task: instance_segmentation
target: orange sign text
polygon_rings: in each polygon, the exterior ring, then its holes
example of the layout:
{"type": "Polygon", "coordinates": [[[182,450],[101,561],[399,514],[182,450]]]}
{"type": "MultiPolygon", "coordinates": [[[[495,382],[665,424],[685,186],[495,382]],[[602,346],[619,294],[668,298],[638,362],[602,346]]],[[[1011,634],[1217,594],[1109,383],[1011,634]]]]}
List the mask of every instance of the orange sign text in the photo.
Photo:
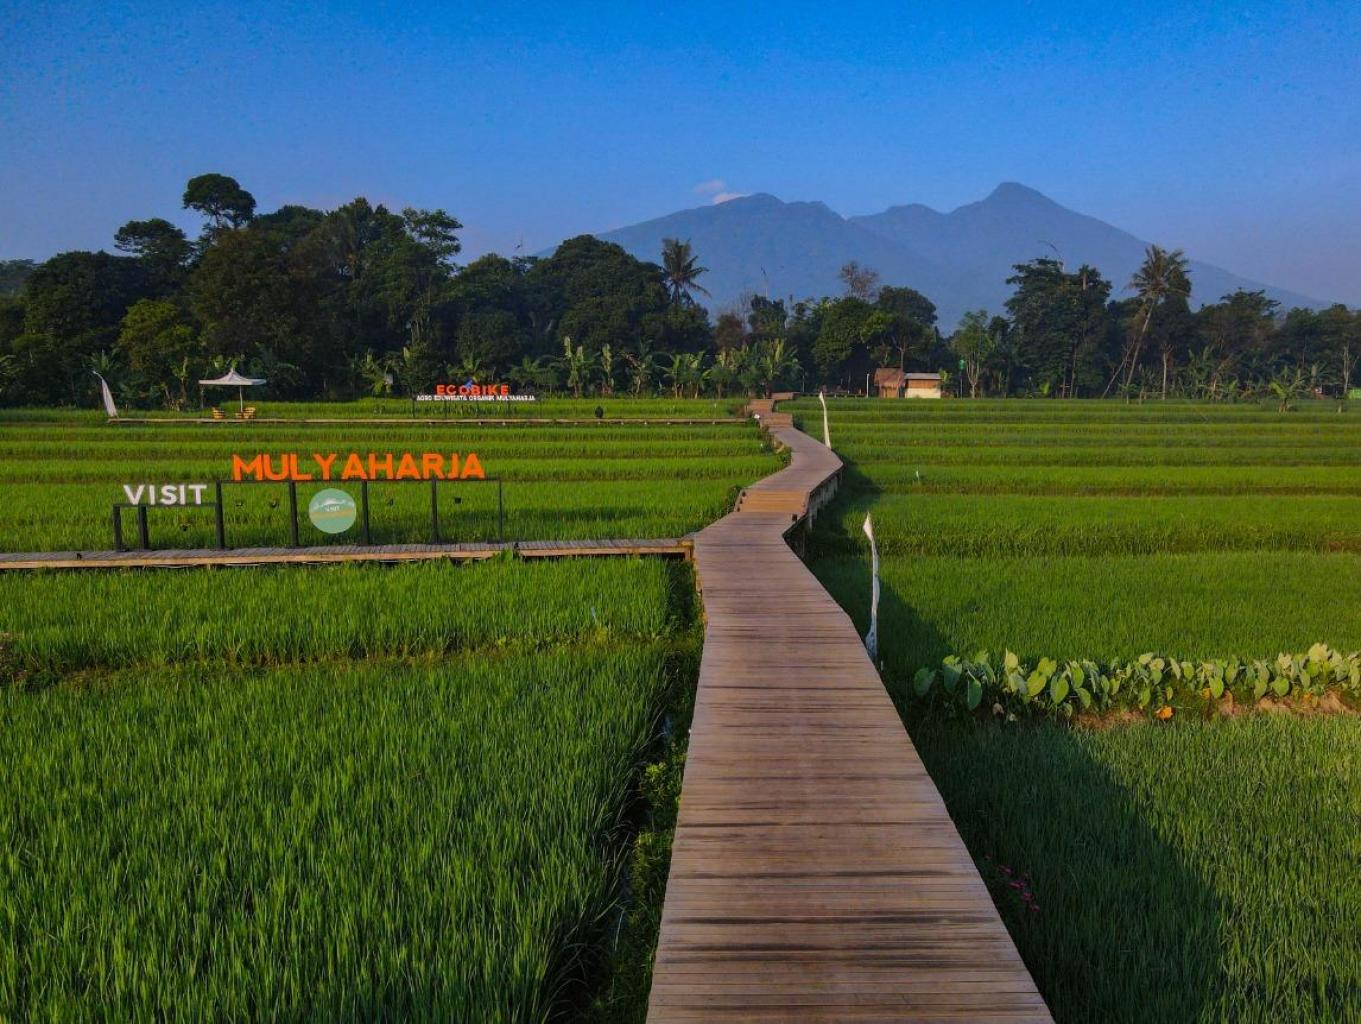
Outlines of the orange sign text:
{"type": "Polygon", "coordinates": [[[298,481],[431,480],[485,479],[485,472],[476,453],[459,454],[427,453],[315,453],[305,454],[293,453],[260,453],[249,457],[232,454],[231,480],[282,481],[298,481]]]}

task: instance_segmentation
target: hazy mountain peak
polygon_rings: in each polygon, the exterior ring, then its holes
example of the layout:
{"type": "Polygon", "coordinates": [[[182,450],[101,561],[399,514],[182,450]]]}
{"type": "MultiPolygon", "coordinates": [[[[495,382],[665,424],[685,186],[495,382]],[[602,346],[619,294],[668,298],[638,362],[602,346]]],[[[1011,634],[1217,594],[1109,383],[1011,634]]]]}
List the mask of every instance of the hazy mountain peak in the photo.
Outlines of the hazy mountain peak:
{"type": "Polygon", "coordinates": [[[721,203],[711,204],[717,207],[726,207],[730,209],[748,207],[769,207],[786,205],[782,200],[772,194],[764,192],[758,192],[726,199],[721,203]]]}
{"type": "MultiPolygon", "coordinates": [[[[689,239],[701,263],[709,269],[701,282],[712,293],[711,309],[731,308],[751,293],[793,299],[842,294],[839,268],[852,259],[878,272],[882,284],[910,286],[926,294],[937,305],[942,329],[950,330],[966,310],[983,308],[1000,313],[1011,288],[1005,283],[1014,265],[1039,257],[1058,258],[1071,267],[1090,263],[1113,283],[1118,296],[1142,260],[1148,243],[1128,232],[1066,208],[1025,184],[1004,181],[983,199],[944,214],[920,203],[897,205],[877,214],[843,217],[819,201],[784,201],[766,192],[686,210],[600,235],[645,260],[658,261],[663,237],[689,239]]],[[[1220,268],[1192,260],[1193,305],[1216,301],[1236,288],[1261,289],[1287,306],[1323,306],[1316,300],[1236,276],[1220,268]]]]}
{"type": "Polygon", "coordinates": [[[982,202],[986,203],[1005,202],[1033,202],[1037,201],[1050,205],[1058,205],[1042,193],[1021,183],[1012,181],[1007,181],[998,184],[994,189],[982,202]]]}

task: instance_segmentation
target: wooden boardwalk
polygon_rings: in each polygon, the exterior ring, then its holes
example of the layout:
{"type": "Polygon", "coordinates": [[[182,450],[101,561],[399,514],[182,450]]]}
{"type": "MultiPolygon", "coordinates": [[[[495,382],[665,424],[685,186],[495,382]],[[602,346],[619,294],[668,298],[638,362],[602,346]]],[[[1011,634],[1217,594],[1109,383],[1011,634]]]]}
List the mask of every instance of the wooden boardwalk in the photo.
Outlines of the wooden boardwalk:
{"type": "Polygon", "coordinates": [[[581,557],[655,556],[689,558],[692,550],[689,538],[625,539],[534,541],[478,544],[474,543],[378,545],[361,546],[343,545],[300,547],[268,547],[216,549],[170,549],[0,553],[0,570],[160,568],[373,562],[389,563],[433,560],[474,561],[496,557],[509,550],[526,559],[581,557]]]}
{"type": "Polygon", "coordinates": [[[341,417],[317,418],[253,417],[249,419],[239,419],[233,416],[218,420],[210,417],[122,417],[107,419],[108,426],[178,425],[183,426],[324,425],[455,426],[524,426],[547,425],[574,426],[704,426],[741,424],[747,420],[743,417],[679,418],[652,417],[648,418],[561,418],[523,417],[483,418],[453,416],[443,417],[341,417]]]}
{"type": "Polygon", "coordinates": [[[1047,1022],[1047,1011],[849,619],[787,545],[785,533],[830,494],[842,464],[831,451],[777,418],[758,408],[776,440],[793,451],[790,467],[748,488],[735,512],[694,536],[694,556],[707,621],[700,676],[649,1006],[650,1024],[708,1021],[945,1022],[1047,1022]]]}

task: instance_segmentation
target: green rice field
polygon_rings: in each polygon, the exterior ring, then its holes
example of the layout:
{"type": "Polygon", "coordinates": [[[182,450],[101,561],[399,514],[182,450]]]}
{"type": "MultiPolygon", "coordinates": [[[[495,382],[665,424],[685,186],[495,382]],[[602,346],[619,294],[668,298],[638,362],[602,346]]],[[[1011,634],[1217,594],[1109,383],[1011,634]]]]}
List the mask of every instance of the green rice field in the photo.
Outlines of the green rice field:
{"type": "MultiPolygon", "coordinates": [[[[636,559],[528,562],[502,557],[480,564],[0,574],[0,758],[14,782],[0,788],[0,1020],[367,1019],[636,1022],[643,1020],[699,656],[699,611],[688,566],[636,559]]],[[[832,401],[832,442],[848,464],[841,495],[820,514],[806,548],[812,569],[864,630],[869,610],[868,512],[883,554],[880,664],[886,683],[1023,956],[1059,1022],[1361,1020],[1361,718],[1352,712],[1128,715],[1100,727],[967,713],[913,696],[916,673],[981,649],[1022,659],[1129,661],[1151,651],[1186,659],[1269,659],[1320,644],[1361,650],[1361,417],[1320,402],[1283,415],[1268,407],[1014,401],[832,401]]],[[[439,485],[442,540],[680,536],[724,514],[740,487],[781,465],[752,425],[652,423],[730,415],[726,402],[545,401],[535,413],[587,423],[363,423],[402,402],[261,409],[342,423],[109,424],[90,414],[18,409],[0,416],[0,551],[107,548],[110,510],[124,483],[215,480],[235,452],[474,451],[505,490],[503,525],[484,482],[439,485]]],[[[286,485],[229,487],[224,510],[231,544],[286,544],[286,485]]],[[[428,541],[429,486],[371,484],[373,541],[428,541]]],[[[159,508],[150,519],[155,547],[210,545],[209,511],[159,508]]],[[[817,404],[788,405],[816,436],[817,404]]],[[[302,517],[302,544],[334,543],[302,517]]],[[[319,485],[298,484],[300,507],[319,485]]]]}
{"type": "MultiPolygon", "coordinates": [[[[950,655],[1011,650],[1023,659],[1132,659],[1151,651],[1188,659],[1271,658],[1322,642],[1344,651],[1361,646],[1361,418],[1333,403],[1307,403],[1285,415],[1265,406],[1000,401],[899,402],[839,400],[831,403],[832,442],[849,466],[842,494],[820,517],[809,548],[815,572],[864,630],[869,608],[868,542],[860,527],[870,512],[883,558],[880,634],[884,678],[1036,981],[1059,1021],[1351,1021],[1361,1013],[1361,719],[1354,715],[1250,714],[1206,720],[1198,714],[1094,729],[1031,721],[1011,724],[953,715],[912,697],[914,674],[950,655]]],[[[804,401],[790,407],[811,433],[821,433],[818,405],[804,401]]]]}
{"type": "Polygon", "coordinates": [[[659,561],[437,564],[174,573],[26,574],[0,577],[0,760],[9,770],[0,794],[0,1020],[138,1019],[435,1019],[536,1022],[564,1015],[637,1021],[653,939],[632,924],[656,925],[638,882],[665,875],[665,843],[642,785],[645,767],[676,762],[698,655],[689,570],[659,561]]]}
{"type": "MultiPolygon", "coordinates": [[[[706,524],[729,509],[739,488],[779,466],[753,425],[735,420],[714,425],[666,425],[642,422],[642,409],[633,410],[637,424],[477,424],[261,423],[110,425],[89,414],[10,410],[0,415],[0,551],[89,550],[113,546],[112,505],[127,500],[122,486],[151,482],[208,483],[231,479],[232,455],[347,452],[477,453],[489,481],[461,480],[437,485],[439,540],[447,541],[679,537],[706,524]]],[[[287,483],[227,483],[223,493],[224,528],[228,546],[285,546],[289,540],[287,483]]],[[[368,484],[373,543],[425,543],[432,540],[429,484],[377,481],[368,484]]],[[[152,547],[205,547],[215,545],[214,512],[209,506],[159,507],[147,513],[152,547]]],[[[297,484],[301,545],[337,542],[310,525],[306,504],[326,483],[297,484]]],[[[677,402],[637,402],[660,413],[729,414],[709,401],[677,402]]],[[[570,400],[540,403],[554,416],[591,415],[570,400]]],[[[136,539],[132,512],[124,516],[124,542],[136,539]]],[[[353,482],[341,485],[359,502],[361,486],[353,482]]],[[[612,400],[612,411],[630,404],[612,400]]]]}
{"type": "MultiPolygon", "coordinates": [[[[168,572],[32,573],[0,575],[0,759],[15,771],[0,796],[0,1020],[279,1019],[640,1020],[645,1005],[699,646],[690,570],[658,561],[494,562],[168,572]]],[[[228,476],[232,454],[338,451],[475,453],[504,490],[504,520],[496,512],[497,483],[458,481],[439,485],[441,540],[680,536],[725,512],[739,487],[780,465],[751,424],[655,424],[653,418],[727,419],[733,410],[714,402],[605,402],[609,416],[596,423],[593,403],[561,400],[533,411],[585,423],[489,424],[463,422],[474,407],[448,407],[448,424],[362,422],[396,412],[382,403],[261,409],[259,415],[322,416],[337,423],[109,424],[90,414],[19,409],[0,413],[0,551],[108,548],[111,510],[125,483],[206,482],[228,476]]],[[[223,509],[229,545],[288,543],[286,484],[227,485],[223,509]]],[[[370,483],[373,542],[429,541],[429,485],[370,483]]],[[[153,547],[209,546],[214,541],[211,510],[161,507],[149,514],[153,547]]],[[[302,513],[300,543],[343,543],[312,528],[302,513]]],[[[302,509],[318,484],[297,485],[302,509]]]]}

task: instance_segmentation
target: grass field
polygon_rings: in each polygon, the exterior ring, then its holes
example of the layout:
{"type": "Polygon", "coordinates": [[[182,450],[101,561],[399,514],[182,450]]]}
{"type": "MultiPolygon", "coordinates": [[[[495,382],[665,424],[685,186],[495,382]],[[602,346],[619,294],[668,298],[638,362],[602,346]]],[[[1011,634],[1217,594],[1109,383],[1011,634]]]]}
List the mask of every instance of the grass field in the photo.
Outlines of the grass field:
{"type": "MultiPolygon", "coordinates": [[[[952,653],[1013,650],[1024,659],[1129,659],[1151,650],[1186,658],[1268,658],[1321,641],[1347,651],[1361,644],[1361,417],[1313,402],[1284,415],[1268,407],[1048,402],[838,402],[832,403],[832,441],[849,466],[844,494],[820,519],[810,549],[818,576],[863,628],[868,616],[868,551],[860,523],[872,511],[883,557],[880,638],[886,681],[1031,970],[1059,1021],[1340,1021],[1361,1019],[1361,875],[1361,726],[1356,716],[1266,716],[1137,724],[1096,731],[1039,722],[1008,726],[929,714],[909,696],[912,674],[952,653]]],[[[817,404],[800,402],[791,409],[818,434],[817,404]]]]}
{"type": "MultiPolygon", "coordinates": [[[[502,481],[505,521],[499,518],[496,483],[465,481],[439,485],[440,538],[445,541],[674,537],[699,528],[727,510],[740,487],[779,466],[752,425],[735,422],[718,425],[666,426],[655,424],[511,425],[242,424],[110,426],[86,413],[0,412],[0,551],[98,549],[112,546],[111,506],[126,500],[121,486],[146,482],[209,482],[230,477],[232,455],[326,452],[476,452],[487,475],[502,481]]],[[[229,546],[286,545],[289,537],[287,484],[228,484],[224,493],[224,519],[229,546]]],[[[429,542],[430,490],[426,484],[374,482],[369,486],[373,543],[429,542]]],[[[211,507],[158,508],[148,515],[153,547],[201,547],[216,543],[211,507]]],[[[307,522],[306,504],[323,483],[301,483],[297,487],[302,544],[335,543],[307,522]]],[[[712,403],[644,403],[640,407],[708,409],[712,403]]],[[[568,416],[576,404],[545,402],[546,411],[568,416]]],[[[125,538],[135,537],[131,515],[125,519],[125,538]]],[[[358,501],[359,485],[346,486],[358,501]]]]}
{"type": "Polygon", "coordinates": [[[0,757],[10,780],[0,791],[0,1019],[441,1019],[533,1021],[592,1012],[598,1020],[637,1020],[652,939],[627,923],[656,924],[636,879],[665,875],[665,834],[656,832],[637,787],[645,764],[675,764],[698,657],[688,569],[653,560],[80,575],[25,574],[0,578],[4,678],[0,683],[0,757]],[[631,839],[640,828],[651,846],[638,854],[631,839]]]}

